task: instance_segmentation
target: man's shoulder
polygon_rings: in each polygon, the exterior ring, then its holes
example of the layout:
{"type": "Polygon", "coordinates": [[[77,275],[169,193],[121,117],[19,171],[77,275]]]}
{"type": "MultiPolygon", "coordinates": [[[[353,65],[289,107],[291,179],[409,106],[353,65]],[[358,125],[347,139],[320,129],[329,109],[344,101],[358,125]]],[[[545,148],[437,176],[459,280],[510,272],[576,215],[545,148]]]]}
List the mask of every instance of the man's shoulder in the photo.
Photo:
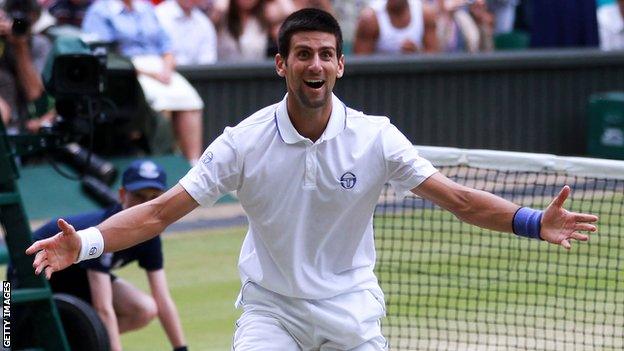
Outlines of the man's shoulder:
{"type": "Polygon", "coordinates": [[[251,134],[266,132],[266,127],[274,128],[275,124],[275,115],[278,103],[265,107],[248,116],[235,126],[226,128],[226,132],[231,135],[237,137],[242,135],[247,136],[251,134]]]}
{"type": "Polygon", "coordinates": [[[365,114],[364,112],[360,111],[347,107],[347,125],[357,128],[369,128],[378,130],[384,126],[390,124],[390,120],[387,116],[365,114]]]}

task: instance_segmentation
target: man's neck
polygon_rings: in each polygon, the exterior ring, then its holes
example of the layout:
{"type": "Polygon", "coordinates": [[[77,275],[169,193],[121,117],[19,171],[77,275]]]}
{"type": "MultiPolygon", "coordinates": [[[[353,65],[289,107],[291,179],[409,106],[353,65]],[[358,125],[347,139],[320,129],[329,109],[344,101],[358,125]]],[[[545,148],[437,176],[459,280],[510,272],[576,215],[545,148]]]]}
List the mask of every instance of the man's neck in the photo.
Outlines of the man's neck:
{"type": "Polygon", "coordinates": [[[327,127],[332,111],[332,103],[327,104],[323,107],[314,109],[302,107],[293,102],[291,97],[287,97],[287,109],[290,120],[294,127],[300,135],[309,139],[313,142],[316,142],[321,136],[327,127]]]}

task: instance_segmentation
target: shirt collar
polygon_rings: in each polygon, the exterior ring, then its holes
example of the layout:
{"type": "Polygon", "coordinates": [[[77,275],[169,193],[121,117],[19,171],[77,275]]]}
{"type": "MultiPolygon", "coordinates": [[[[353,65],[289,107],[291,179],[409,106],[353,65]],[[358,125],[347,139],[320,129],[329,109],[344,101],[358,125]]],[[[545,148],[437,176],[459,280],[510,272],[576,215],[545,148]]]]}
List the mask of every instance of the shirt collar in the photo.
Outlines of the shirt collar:
{"type": "MultiPolygon", "coordinates": [[[[278,105],[276,112],[276,121],[279,133],[283,141],[288,144],[294,144],[301,141],[308,140],[308,138],[301,136],[295,128],[289,118],[287,107],[287,101],[288,93],[278,105]]],[[[318,143],[335,138],[346,126],[346,106],[332,93],[332,111],[327,125],[323,133],[317,142],[318,143]]]]}

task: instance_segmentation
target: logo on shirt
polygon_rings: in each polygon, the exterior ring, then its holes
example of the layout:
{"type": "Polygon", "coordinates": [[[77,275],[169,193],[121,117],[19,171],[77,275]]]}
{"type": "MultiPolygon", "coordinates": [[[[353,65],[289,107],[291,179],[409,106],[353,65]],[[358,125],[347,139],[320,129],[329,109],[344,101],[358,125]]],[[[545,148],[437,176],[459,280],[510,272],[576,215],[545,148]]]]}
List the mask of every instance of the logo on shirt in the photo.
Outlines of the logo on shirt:
{"type": "Polygon", "coordinates": [[[340,181],[341,186],[346,189],[352,189],[355,185],[357,180],[356,176],[352,173],[350,172],[346,172],[341,176],[340,181]]]}
{"type": "Polygon", "coordinates": [[[92,256],[96,254],[97,250],[98,249],[94,246],[90,248],[89,253],[88,251],[89,256],[92,256]]]}
{"type": "Polygon", "coordinates": [[[206,165],[210,163],[213,159],[214,156],[212,152],[211,151],[207,151],[202,158],[202,163],[206,164],[206,165]]]}

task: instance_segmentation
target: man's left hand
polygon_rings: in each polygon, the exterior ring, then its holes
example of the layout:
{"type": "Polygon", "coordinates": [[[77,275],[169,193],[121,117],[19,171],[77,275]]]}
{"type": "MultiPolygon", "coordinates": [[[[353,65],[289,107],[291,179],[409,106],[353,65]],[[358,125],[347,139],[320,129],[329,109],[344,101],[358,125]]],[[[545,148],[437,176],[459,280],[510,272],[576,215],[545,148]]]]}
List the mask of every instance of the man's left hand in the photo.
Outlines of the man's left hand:
{"type": "Polygon", "coordinates": [[[547,207],[542,216],[540,237],[544,240],[554,244],[560,245],[567,249],[571,249],[571,240],[587,241],[589,236],[579,231],[594,232],[598,229],[593,223],[598,222],[598,217],[594,215],[582,213],[571,212],[563,208],[563,204],[571,193],[570,187],[566,185],[547,207]]]}

